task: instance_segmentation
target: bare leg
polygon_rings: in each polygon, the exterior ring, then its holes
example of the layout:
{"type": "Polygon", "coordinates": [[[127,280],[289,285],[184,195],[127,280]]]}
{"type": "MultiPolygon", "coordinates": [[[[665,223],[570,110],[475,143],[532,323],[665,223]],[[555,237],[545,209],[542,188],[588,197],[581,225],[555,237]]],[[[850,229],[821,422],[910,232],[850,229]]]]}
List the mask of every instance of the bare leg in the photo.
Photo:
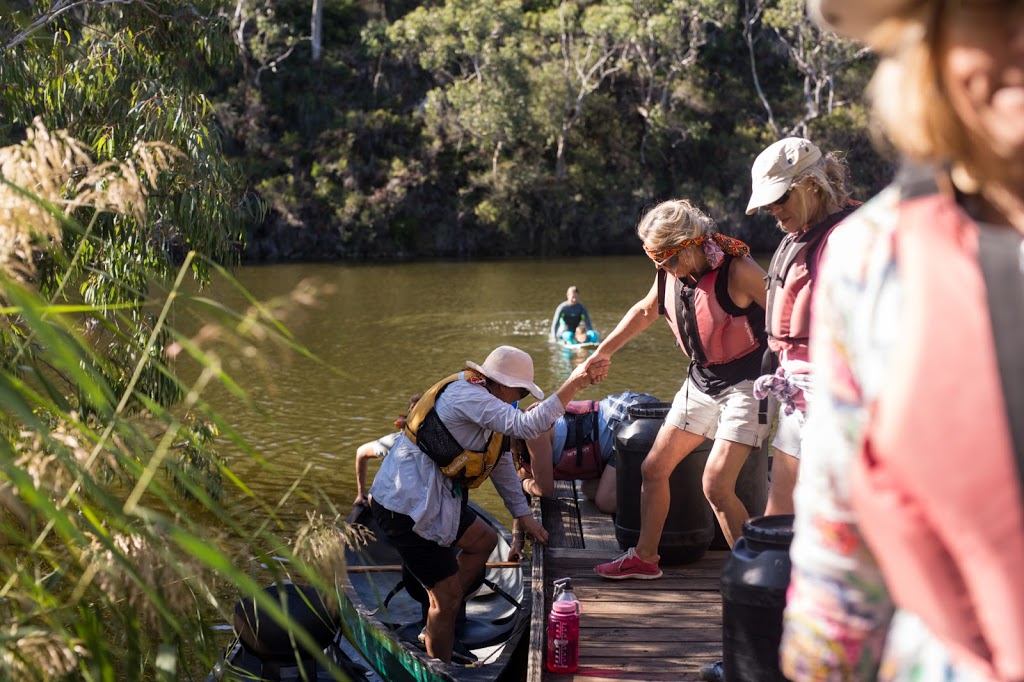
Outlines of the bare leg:
{"type": "Polygon", "coordinates": [[[459,575],[455,574],[435,584],[428,592],[430,601],[425,630],[425,644],[428,655],[446,663],[450,662],[454,641],[455,623],[461,603],[463,592],[459,575]]]}
{"type": "Polygon", "coordinates": [[[430,603],[425,631],[425,643],[428,654],[445,662],[450,662],[454,643],[455,623],[464,595],[475,584],[484,570],[487,559],[497,543],[497,536],[493,528],[478,517],[455,545],[462,550],[458,556],[458,569],[457,573],[439,582],[429,589],[430,603]]]}
{"type": "Polygon", "coordinates": [[[608,514],[614,514],[617,509],[617,473],[615,468],[610,466],[606,466],[598,483],[597,490],[594,498],[595,504],[599,511],[608,514]]]}
{"type": "Polygon", "coordinates": [[[793,495],[798,476],[799,460],[777,448],[773,448],[773,456],[771,484],[765,513],[769,515],[776,514],[793,514],[795,509],[793,495]]]}
{"type": "Polygon", "coordinates": [[[670,424],[664,424],[660,429],[651,450],[642,463],[641,517],[639,538],[635,550],[641,561],[654,562],[658,557],[657,551],[668,512],[671,498],[669,477],[679,463],[706,439],[702,436],[688,432],[670,424]]]}
{"type": "Polygon", "coordinates": [[[735,488],[739,474],[752,448],[751,446],[726,440],[716,440],[712,448],[702,479],[704,493],[711,505],[730,548],[742,534],[742,525],[749,515],[744,505],[737,495],[735,488]]]}

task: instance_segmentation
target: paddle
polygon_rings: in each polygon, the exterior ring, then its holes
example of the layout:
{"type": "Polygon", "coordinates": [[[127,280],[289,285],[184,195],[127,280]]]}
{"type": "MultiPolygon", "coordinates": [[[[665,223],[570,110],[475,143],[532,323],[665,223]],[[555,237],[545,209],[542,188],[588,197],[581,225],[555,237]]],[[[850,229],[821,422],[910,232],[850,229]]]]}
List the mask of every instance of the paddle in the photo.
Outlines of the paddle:
{"type": "MultiPolygon", "coordinates": [[[[384,565],[374,566],[370,565],[350,566],[346,569],[348,573],[390,572],[398,572],[402,570],[402,566],[400,565],[384,565]]],[[[522,564],[515,561],[505,561],[503,562],[489,562],[485,564],[485,568],[520,568],[522,564]]]]}

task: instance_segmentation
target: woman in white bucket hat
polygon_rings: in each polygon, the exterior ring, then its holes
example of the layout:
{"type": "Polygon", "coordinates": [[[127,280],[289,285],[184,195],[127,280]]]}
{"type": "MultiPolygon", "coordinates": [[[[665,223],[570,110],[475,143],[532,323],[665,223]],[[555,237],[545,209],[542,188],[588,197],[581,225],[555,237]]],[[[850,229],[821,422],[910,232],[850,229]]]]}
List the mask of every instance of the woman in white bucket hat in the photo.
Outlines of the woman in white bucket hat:
{"type": "MultiPolygon", "coordinates": [[[[379,470],[370,489],[370,506],[376,522],[392,541],[402,556],[404,566],[427,590],[430,602],[424,635],[427,651],[431,656],[450,663],[455,642],[455,623],[463,597],[481,580],[486,560],[498,541],[495,532],[468,507],[468,491],[489,477],[514,519],[516,533],[528,533],[536,542],[545,543],[548,533],[532,516],[503,436],[531,439],[550,429],[577,392],[603,376],[607,369],[597,364],[588,371],[580,364],[556,393],[544,401],[544,392],[534,383],[534,364],[529,354],[511,346],[499,346],[480,364],[468,360],[463,370],[439,382],[425,392],[407,417],[405,428],[379,470]],[[514,404],[530,395],[541,402],[525,413],[514,404]]],[[[515,537],[514,553],[522,547],[522,535],[515,537]]]]}
{"type": "Polygon", "coordinates": [[[1024,510],[1020,475],[1024,440],[1020,387],[1024,280],[1021,235],[1024,231],[1024,4],[1019,0],[817,0],[809,8],[833,28],[869,43],[881,56],[869,93],[879,134],[908,161],[896,182],[843,222],[832,235],[816,288],[811,348],[816,380],[796,494],[796,525],[781,653],[782,669],[789,680],[1024,680],[1024,510]]]}
{"type": "Polygon", "coordinates": [[[767,281],[766,326],[769,348],[762,363],[762,376],[754,383],[754,395],[761,401],[771,394],[779,401],[781,408],[773,442],[772,476],[765,514],[793,514],[793,491],[797,479],[806,409],[806,393],[811,381],[811,366],[809,362],[810,313],[814,279],[831,233],[860,203],[850,199],[847,187],[848,167],[838,152],[824,153],[808,139],[789,136],[770,145],[758,155],[751,169],[752,189],[746,212],[749,216],[759,210],[769,212],[785,235],[769,265],[767,281]]]}

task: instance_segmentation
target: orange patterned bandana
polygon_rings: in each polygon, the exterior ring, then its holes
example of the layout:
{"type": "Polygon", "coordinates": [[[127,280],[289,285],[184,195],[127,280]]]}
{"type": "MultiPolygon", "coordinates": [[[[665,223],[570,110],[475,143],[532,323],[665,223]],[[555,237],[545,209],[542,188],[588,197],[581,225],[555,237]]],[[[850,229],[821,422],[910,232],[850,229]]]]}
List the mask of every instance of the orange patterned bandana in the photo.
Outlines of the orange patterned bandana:
{"type": "Polygon", "coordinates": [[[749,255],[750,249],[745,243],[737,239],[723,235],[718,232],[711,235],[703,235],[692,239],[688,239],[675,246],[660,250],[653,250],[644,245],[644,249],[651,260],[657,263],[662,263],[689,247],[703,245],[709,238],[727,254],[739,257],[749,255]]]}

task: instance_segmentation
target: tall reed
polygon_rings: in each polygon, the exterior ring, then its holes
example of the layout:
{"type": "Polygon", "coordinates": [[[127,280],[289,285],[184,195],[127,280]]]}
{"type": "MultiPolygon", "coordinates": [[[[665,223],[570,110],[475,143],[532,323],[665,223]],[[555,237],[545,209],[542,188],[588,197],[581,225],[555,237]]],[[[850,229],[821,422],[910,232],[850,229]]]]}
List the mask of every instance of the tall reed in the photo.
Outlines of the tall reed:
{"type": "MultiPolygon", "coordinates": [[[[0,149],[0,542],[0,680],[169,680],[201,678],[223,651],[213,625],[229,622],[236,597],[253,596],[268,616],[286,623],[286,613],[260,590],[267,581],[287,578],[313,584],[330,596],[344,570],[344,545],[355,541],[329,503],[294,535],[274,514],[281,500],[259,500],[215,450],[220,443],[271,468],[203,399],[204,391],[217,382],[239,400],[246,400],[243,384],[226,369],[225,357],[244,358],[244,372],[257,371],[274,353],[306,353],[289,334],[285,322],[289,313],[316,300],[307,288],[276,302],[251,301],[247,310],[231,310],[190,290],[188,276],[200,255],[187,250],[172,282],[155,276],[135,299],[119,304],[89,302],[79,288],[84,270],[116,287],[132,287],[114,261],[105,261],[101,224],[117,225],[116,217],[131,214],[143,226],[148,197],[158,179],[174,171],[178,152],[163,144],[137,145],[130,157],[117,163],[94,164],[82,144],[37,122],[21,144],[0,149]],[[184,333],[174,321],[200,319],[195,331],[184,333]],[[196,376],[186,384],[180,377],[184,365],[196,376]]],[[[298,643],[311,643],[306,632],[290,623],[298,643]]],[[[235,286],[229,272],[204,262],[235,286]]]]}

